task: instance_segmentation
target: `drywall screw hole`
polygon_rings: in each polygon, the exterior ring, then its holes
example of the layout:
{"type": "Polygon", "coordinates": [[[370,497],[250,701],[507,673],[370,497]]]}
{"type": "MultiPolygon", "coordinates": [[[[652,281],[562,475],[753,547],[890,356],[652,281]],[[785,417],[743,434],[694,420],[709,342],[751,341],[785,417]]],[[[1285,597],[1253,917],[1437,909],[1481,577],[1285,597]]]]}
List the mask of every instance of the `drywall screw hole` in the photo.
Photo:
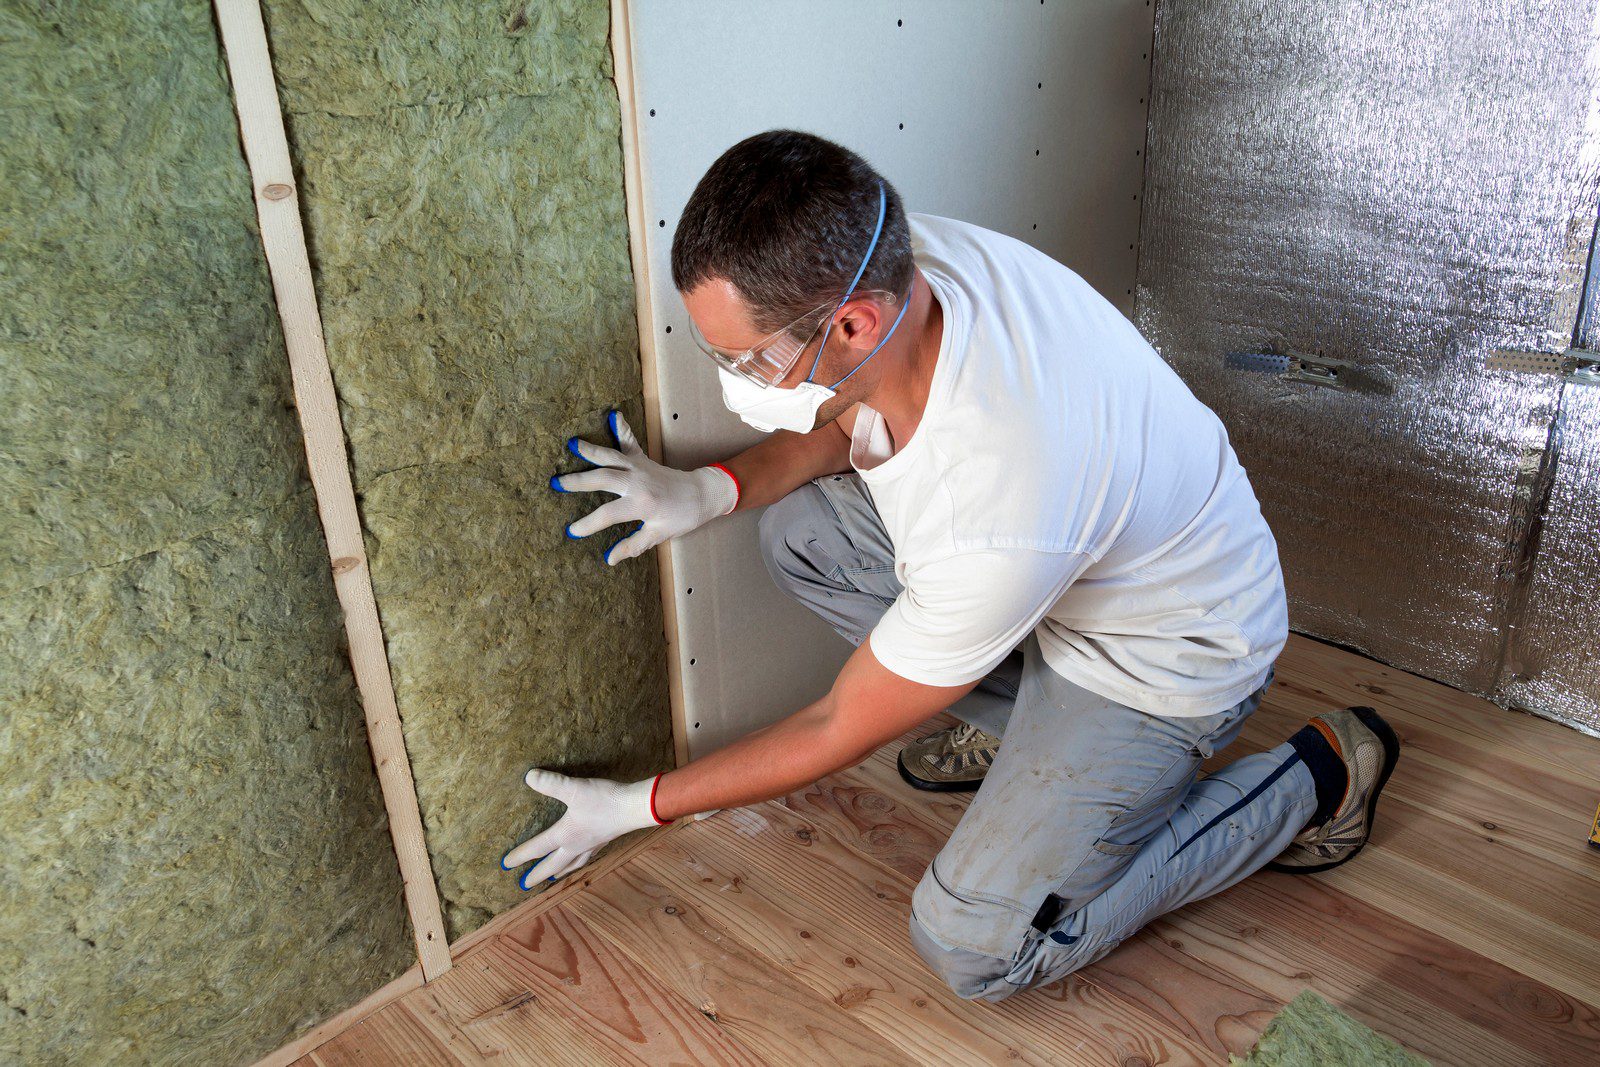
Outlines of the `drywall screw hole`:
{"type": "Polygon", "coordinates": [[[1037,89],[1042,89],[1042,82],[1041,82],[1037,84],[1037,89]]]}
{"type": "Polygon", "coordinates": [[[1038,225],[1039,224],[1035,223],[1032,226],[1033,231],[1038,229],[1038,225]]]}
{"type": "Polygon", "coordinates": [[[649,110],[649,114],[651,117],[655,117],[657,113],[653,108],[649,110]]]}
{"type": "Polygon", "coordinates": [[[672,327],[669,325],[665,327],[665,332],[669,335],[672,331],[672,327]]]}
{"type": "Polygon", "coordinates": [[[693,729],[699,729],[701,725],[698,721],[693,724],[693,729]]]}
{"type": "Polygon", "coordinates": [[[688,663],[692,666],[695,665],[697,661],[696,658],[691,657],[688,663]]]}
{"type": "Polygon", "coordinates": [[[898,128],[902,131],[905,127],[903,122],[898,124],[898,128]]]}
{"type": "Polygon", "coordinates": [[[692,595],[693,591],[693,587],[688,587],[686,590],[686,595],[692,595]]]}
{"type": "Polygon", "coordinates": [[[1036,157],[1040,155],[1040,150],[1036,149],[1035,153],[1036,157]]]}
{"type": "Polygon", "coordinates": [[[897,19],[897,27],[903,27],[903,19],[897,19]]]}
{"type": "Polygon", "coordinates": [[[676,421],[680,418],[678,413],[672,413],[672,420],[676,421]]]}
{"type": "Polygon", "coordinates": [[[659,227],[664,228],[665,224],[665,220],[663,219],[658,222],[659,227]]]}

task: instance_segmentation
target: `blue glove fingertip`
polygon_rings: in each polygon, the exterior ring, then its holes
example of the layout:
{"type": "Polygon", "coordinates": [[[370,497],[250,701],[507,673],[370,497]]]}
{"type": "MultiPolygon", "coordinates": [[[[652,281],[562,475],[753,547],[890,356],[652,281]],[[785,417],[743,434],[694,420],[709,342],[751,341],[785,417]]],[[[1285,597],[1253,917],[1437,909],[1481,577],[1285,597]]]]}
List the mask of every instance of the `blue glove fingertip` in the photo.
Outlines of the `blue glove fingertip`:
{"type": "Polygon", "coordinates": [[[581,459],[584,459],[578,448],[579,439],[575,436],[568,439],[566,446],[569,452],[581,459]]]}
{"type": "Polygon", "coordinates": [[[621,446],[620,438],[617,421],[619,413],[615,408],[608,412],[607,419],[609,428],[615,444],[619,447],[621,446]]]}
{"type": "Polygon", "coordinates": [[[567,524],[564,528],[565,534],[568,539],[576,540],[581,539],[581,535],[574,534],[571,528],[571,524],[567,524]]]}
{"type": "Polygon", "coordinates": [[[552,475],[549,480],[549,485],[551,489],[557,492],[563,493],[567,492],[560,483],[560,475],[552,475]]]}
{"type": "Polygon", "coordinates": [[[512,870],[511,866],[506,861],[510,854],[510,850],[501,858],[500,864],[503,870],[512,870]]]}

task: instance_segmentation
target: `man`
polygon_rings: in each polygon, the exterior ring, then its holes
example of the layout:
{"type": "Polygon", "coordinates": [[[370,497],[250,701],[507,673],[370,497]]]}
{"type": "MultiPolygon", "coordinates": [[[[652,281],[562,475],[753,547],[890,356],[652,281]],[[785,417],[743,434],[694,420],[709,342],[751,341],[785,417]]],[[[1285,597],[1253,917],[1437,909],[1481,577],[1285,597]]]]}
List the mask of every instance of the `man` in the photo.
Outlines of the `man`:
{"type": "Polygon", "coordinates": [[[1155,916],[1229,886],[1265,864],[1308,873],[1348,861],[1366,842],[1377,797],[1399,754],[1394,732],[1370,709],[1341,710],[1314,720],[1285,743],[1199,780],[1201,762],[1231,741],[1260,702],[1288,629],[1275,543],[1221,425],[1113,307],[1068,269],[1018,240],[950,219],[905,214],[896,191],[857,155],[811,134],[773,130],[738,143],[712,165],[690,199],[673,241],[673,275],[704,349],[718,364],[726,405],[771,437],[719,465],[681,472],[651,462],[619,415],[610,417],[615,447],[568,442],[594,469],[551,479],[555,489],[617,496],[568,528],[578,538],[622,522],[640,525],[605,553],[613,565],[732,510],[766,506],[761,542],[772,578],[858,646],[826,697],[775,724],[656,779],[626,784],[529,771],[528,785],[568,804],[561,820],[504,857],[508,869],[537,859],[522,887],[576,870],[604,843],[636,827],[780,796],[861,761],[881,745],[948,708],[967,723],[909,748],[901,773],[925,789],[982,788],[915,891],[909,924],[915,948],[960,996],[994,999],[1058,978],[1101,957],[1155,916]]]}

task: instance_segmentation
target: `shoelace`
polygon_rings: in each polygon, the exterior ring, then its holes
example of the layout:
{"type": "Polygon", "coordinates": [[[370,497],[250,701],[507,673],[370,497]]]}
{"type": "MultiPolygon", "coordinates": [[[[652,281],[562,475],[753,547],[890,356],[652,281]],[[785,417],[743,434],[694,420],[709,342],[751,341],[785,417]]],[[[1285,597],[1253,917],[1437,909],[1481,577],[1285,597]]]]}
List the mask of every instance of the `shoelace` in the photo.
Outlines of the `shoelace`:
{"type": "Polygon", "coordinates": [[[958,747],[970,744],[981,734],[989,736],[970,724],[962,723],[954,729],[951,740],[952,746],[958,747]]]}

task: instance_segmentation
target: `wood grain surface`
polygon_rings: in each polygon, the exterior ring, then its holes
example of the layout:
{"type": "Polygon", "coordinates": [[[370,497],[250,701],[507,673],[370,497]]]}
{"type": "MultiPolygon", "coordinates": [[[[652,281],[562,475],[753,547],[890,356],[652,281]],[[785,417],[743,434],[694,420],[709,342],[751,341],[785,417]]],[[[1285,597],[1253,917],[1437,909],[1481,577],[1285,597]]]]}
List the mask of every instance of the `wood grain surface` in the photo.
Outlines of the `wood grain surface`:
{"type": "Polygon", "coordinates": [[[554,900],[521,908],[459,954],[453,971],[392,1003],[298,1061],[330,1067],[361,1064],[1217,1064],[1249,1049],[1275,1013],[1306,987],[1440,1066],[1600,1063],[1600,853],[1586,846],[1587,819],[1600,778],[1600,741],[1487,703],[1326,645],[1295,637],[1280,661],[1278,682],[1238,742],[1215,763],[1274,746],[1316,712],[1364,702],[1380,709],[1406,745],[1369,848],[1349,866],[1311,878],[1262,871],[1229,890],[1159,919],[1099,963],[1055,985],[990,1005],[954,997],[913,953],[907,937],[908,903],[917,880],[967,806],[965,797],[911,790],[894,770],[899,746],[952,720],[924,725],[852,769],[770,803],[675,823],[627,849],[554,900]]]}

